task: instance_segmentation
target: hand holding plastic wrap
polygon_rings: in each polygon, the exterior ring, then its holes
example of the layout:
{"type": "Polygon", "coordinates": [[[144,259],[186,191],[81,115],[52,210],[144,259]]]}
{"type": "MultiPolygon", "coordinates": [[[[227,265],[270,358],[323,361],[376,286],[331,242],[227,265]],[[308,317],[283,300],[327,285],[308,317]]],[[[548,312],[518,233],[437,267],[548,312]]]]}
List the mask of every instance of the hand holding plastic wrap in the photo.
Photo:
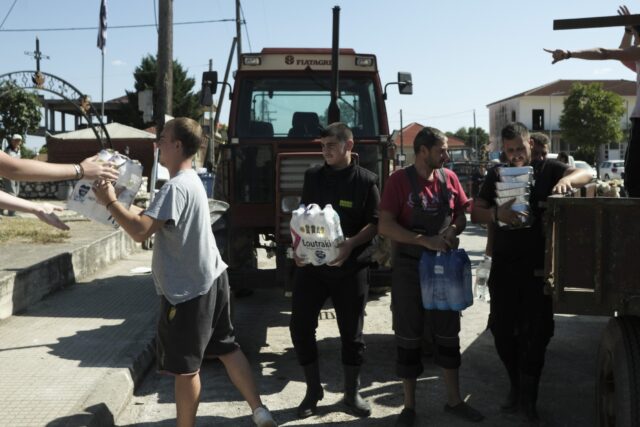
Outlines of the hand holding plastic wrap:
{"type": "MultiPolygon", "coordinates": [[[[113,183],[116,193],[118,202],[128,209],[131,205],[142,183],[142,165],[137,160],[133,160],[113,150],[101,150],[98,154],[96,162],[112,162],[119,171],[119,176],[116,182],[113,183]]],[[[82,179],[77,182],[67,202],[67,208],[75,211],[91,219],[102,223],[111,225],[117,229],[118,225],[104,206],[99,204],[92,189],[93,180],[82,179]]]]}

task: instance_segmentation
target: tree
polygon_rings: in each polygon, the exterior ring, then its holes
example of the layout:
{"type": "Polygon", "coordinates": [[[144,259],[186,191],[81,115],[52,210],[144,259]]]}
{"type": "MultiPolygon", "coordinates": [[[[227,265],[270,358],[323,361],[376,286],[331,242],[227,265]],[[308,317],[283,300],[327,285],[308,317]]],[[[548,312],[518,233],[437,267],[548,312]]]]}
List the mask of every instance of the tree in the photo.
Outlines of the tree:
{"type": "MultiPolygon", "coordinates": [[[[144,123],[141,112],[138,109],[138,92],[148,89],[154,89],[157,70],[157,60],[155,56],[148,55],[143,57],[141,63],[134,71],[135,86],[135,91],[125,91],[129,102],[120,112],[113,114],[113,119],[118,122],[138,128],[143,128],[147,125],[152,125],[152,122],[144,123]]],[[[201,114],[198,95],[192,91],[195,84],[195,79],[187,76],[187,72],[178,61],[173,61],[173,111],[172,115],[175,117],[189,117],[197,120],[201,114]]],[[[155,106],[156,98],[155,90],[153,98],[155,106]]]]}
{"type": "MultiPolygon", "coordinates": [[[[465,128],[461,126],[455,133],[447,132],[446,133],[447,136],[454,136],[464,141],[466,146],[476,149],[474,138],[474,128],[472,127],[465,128]]],[[[484,151],[483,148],[485,145],[489,144],[489,136],[485,130],[477,126],[475,135],[477,139],[477,145],[479,153],[479,156],[483,156],[484,151]]]]}
{"type": "Polygon", "coordinates": [[[560,127],[562,131],[562,140],[568,143],[577,150],[586,161],[592,164],[596,163],[597,150],[602,144],[613,143],[619,143],[623,137],[623,131],[620,125],[620,121],[625,111],[623,99],[617,94],[604,90],[602,84],[598,83],[585,84],[575,83],[572,87],[568,97],[564,100],[564,109],[560,119],[560,127]]]}
{"type": "Polygon", "coordinates": [[[11,135],[16,134],[24,135],[28,132],[32,132],[38,129],[41,118],[41,104],[38,98],[34,93],[28,92],[11,82],[5,82],[0,85],[0,112],[1,122],[0,131],[0,141],[4,138],[9,139],[11,135]]]}

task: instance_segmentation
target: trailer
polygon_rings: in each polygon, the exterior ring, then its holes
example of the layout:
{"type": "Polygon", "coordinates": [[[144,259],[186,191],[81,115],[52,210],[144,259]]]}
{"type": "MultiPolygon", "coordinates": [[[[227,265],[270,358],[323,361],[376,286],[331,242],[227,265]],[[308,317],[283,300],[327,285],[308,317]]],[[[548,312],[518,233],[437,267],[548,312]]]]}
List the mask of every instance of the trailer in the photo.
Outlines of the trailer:
{"type": "Polygon", "coordinates": [[[545,272],[548,288],[553,297],[554,312],[565,314],[605,316],[611,317],[603,334],[599,347],[597,360],[596,403],[597,425],[605,427],[623,426],[640,427],[640,276],[638,267],[640,251],[640,198],[566,197],[552,197],[547,200],[545,272]]]}

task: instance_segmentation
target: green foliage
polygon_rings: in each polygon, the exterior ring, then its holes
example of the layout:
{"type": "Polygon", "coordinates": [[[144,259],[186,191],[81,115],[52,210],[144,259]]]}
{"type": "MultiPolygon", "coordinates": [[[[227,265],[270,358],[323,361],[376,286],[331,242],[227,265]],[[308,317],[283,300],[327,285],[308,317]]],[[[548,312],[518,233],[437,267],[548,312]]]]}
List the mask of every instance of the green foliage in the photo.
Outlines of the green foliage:
{"type": "Polygon", "coordinates": [[[5,82],[0,85],[0,139],[5,138],[9,139],[12,134],[17,134],[24,135],[28,132],[32,132],[37,130],[41,119],[40,102],[38,98],[35,94],[26,91],[11,82],[5,82]]]}
{"type": "MultiPolygon", "coordinates": [[[[472,127],[465,128],[461,126],[455,133],[447,132],[446,133],[447,136],[454,136],[464,141],[466,145],[470,147],[475,148],[474,141],[474,128],[472,127]]],[[[489,143],[489,136],[485,130],[477,126],[476,131],[477,143],[479,148],[489,143]]]]}
{"type": "MultiPolygon", "coordinates": [[[[155,88],[157,71],[157,61],[155,56],[148,55],[143,57],[141,63],[134,71],[135,86],[135,91],[126,91],[128,103],[121,112],[113,115],[114,120],[120,123],[138,128],[143,128],[154,123],[143,123],[142,112],[138,111],[138,92],[148,89],[154,90],[153,99],[155,106],[156,100],[155,88]]],[[[180,63],[174,60],[173,63],[173,110],[172,115],[175,117],[189,117],[194,119],[198,119],[200,115],[200,108],[198,96],[193,90],[195,83],[195,79],[187,76],[187,72],[180,63]]]]}
{"type": "Polygon", "coordinates": [[[592,165],[596,164],[596,146],[585,146],[581,146],[575,151],[572,154],[575,160],[582,160],[592,165]]]}
{"type": "Polygon", "coordinates": [[[46,144],[42,146],[39,150],[38,154],[47,154],[48,152],[48,148],[46,144]]]}
{"type": "Polygon", "coordinates": [[[35,157],[36,153],[31,149],[22,144],[20,147],[20,154],[21,158],[27,159],[31,159],[35,157]]]}
{"type": "Polygon", "coordinates": [[[562,141],[577,147],[581,155],[585,154],[585,160],[592,164],[595,163],[595,157],[598,148],[601,144],[621,142],[623,135],[620,122],[625,110],[623,99],[618,95],[603,89],[602,84],[596,83],[587,84],[575,83],[572,87],[571,92],[564,102],[564,110],[560,118],[560,125],[562,132],[562,141]]]}

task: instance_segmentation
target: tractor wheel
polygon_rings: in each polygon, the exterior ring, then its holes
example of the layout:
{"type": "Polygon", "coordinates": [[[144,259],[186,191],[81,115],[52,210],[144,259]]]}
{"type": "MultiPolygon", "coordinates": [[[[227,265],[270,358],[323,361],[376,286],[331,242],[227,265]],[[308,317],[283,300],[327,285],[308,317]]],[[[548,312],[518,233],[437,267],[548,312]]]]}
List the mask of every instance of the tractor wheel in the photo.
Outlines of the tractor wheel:
{"type": "Polygon", "coordinates": [[[616,427],[620,426],[635,427],[640,427],[640,317],[624,316],[610,319],[603,334],[598,353],[596,395],[597,401],[596,408],[599,427],[616,427]]]}

